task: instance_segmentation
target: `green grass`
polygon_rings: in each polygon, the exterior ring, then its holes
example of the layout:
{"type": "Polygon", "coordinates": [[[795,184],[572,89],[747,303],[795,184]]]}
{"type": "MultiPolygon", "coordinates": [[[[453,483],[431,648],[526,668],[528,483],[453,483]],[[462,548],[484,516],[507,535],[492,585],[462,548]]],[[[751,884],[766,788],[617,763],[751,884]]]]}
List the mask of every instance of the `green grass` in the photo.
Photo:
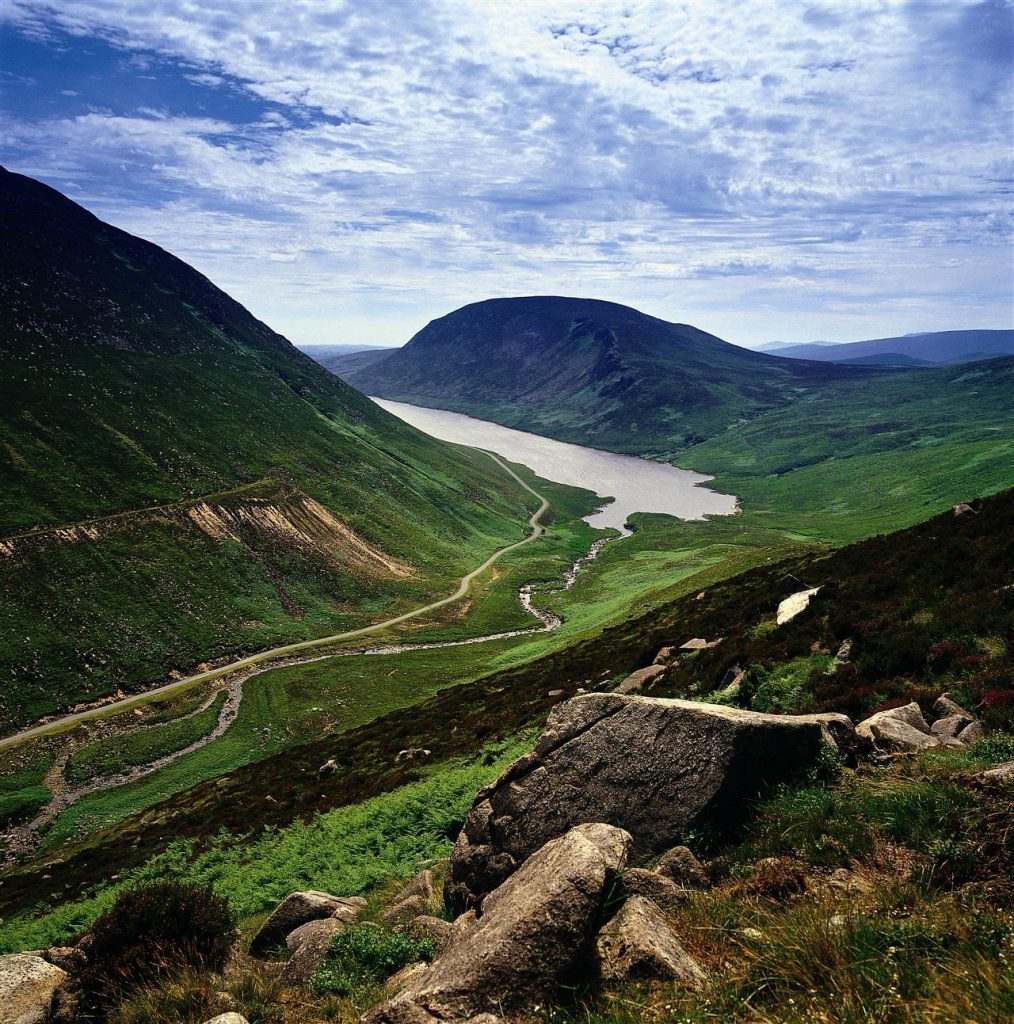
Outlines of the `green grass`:
{"type": "Polygon", "coordinates": [[[134,766],[145,765],[164,756],[187,747],[209,733],[216,724],[227,697],[222,691],[205,710],[191,716],[136,732],[103,740],[77,750],[68,761],[64,774],[68,782],[77,783],[104,776],[114,775],[134,766]]]}
{"type": "Polygon", "coordinates": [[[495,779],[507,765],[531,747],[535,736],[530,733],[488,746],[475,757],[429,768],[422,780],[356,805],[343,807],[249,841],[241,837],[223,836],[195,858],[192,844],[179,841],[121,880],[105,883],[85,897],[8,917],[0,923],[0,953],[58,944],[87,925],[114,902],[118,892],[137,883],[171,876],[186,882],[211,882],[227,899],[240,917],[248,920],[262,914],[295,889],[313,888],[341,895],[359,895],[381,887],[394,878],[407,878],[415,874],[422,861],[446,855],[477,790],[495,779]]]}
{"type": "Polygon", "coordinates": [[[435,949],[434,941],[428,937],[415,935],[410,932],[400,932],[372,923],[357,923],[348,927],[338,934],[310,982],[311,990],[318,994],[333,994],[352,998],[363,989],[374,988],[402,968],[418,961],[432,959],[435,949]]]}
{"type": "Polygon", "coordinates": [[[46,747],[41,746],[28,751],[7,752],[0,760],[0,827],[27,819],[35,811],[46,805],[51,797],[50,791],[44,784],[44,778],[55,760],[46,747]]]}

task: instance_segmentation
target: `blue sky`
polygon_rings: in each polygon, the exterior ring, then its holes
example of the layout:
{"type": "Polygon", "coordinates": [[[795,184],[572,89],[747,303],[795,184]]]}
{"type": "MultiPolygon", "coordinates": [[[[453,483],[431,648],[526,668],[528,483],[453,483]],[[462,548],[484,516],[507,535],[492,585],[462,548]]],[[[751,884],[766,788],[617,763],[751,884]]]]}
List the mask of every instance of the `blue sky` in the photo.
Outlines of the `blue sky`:
{"type": "Polygon", "coordinates": [[[666,319],[694,324],[737,343],[856,339],[926,330],[1012,326],[1013,9],[1008,2],[731,2],[331,2],[327,0],[1,0],[0,5],[0,122],[4,165],[54,185],[101,216],[180,255],[295,342],[401,343],[430,319],[482,297],[530,293],[582,294],[627,303],[666,319]]]}

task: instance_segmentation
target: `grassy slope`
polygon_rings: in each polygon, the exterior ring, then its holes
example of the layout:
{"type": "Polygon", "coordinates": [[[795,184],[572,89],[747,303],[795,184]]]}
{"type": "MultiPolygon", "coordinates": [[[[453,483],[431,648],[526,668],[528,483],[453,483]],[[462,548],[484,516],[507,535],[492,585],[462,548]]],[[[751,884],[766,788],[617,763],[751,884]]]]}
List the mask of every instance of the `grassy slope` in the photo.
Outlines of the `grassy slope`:
{"type": "Polygon", "coordinates": [[[186,265],[156,247],[110,227],[39,183],[0,170],[0,203],[8,233],[0,262],[0,298],[5,314],[0,336],[0,540],[35,531],[0,557],[0,673],[7,682],[0,718],[4,730],[79,700],[146,683],[203,659],[324,632],[427,597],[523,531],[529,498],[485,456],[437,442],[383,412],[304,356],[186,265]],[[356,562],[336,539],[333,554],[251,533],[237,542],[215,540],[196,528],[179,508],[203,496],[241,516],[255,502],[285,502],[309,494],[383,553],[417,570],[404,580],[356,562]],[[123,513],[125,518],[92,523],[97,535],[69,540],[47,529],[123,513]]]}

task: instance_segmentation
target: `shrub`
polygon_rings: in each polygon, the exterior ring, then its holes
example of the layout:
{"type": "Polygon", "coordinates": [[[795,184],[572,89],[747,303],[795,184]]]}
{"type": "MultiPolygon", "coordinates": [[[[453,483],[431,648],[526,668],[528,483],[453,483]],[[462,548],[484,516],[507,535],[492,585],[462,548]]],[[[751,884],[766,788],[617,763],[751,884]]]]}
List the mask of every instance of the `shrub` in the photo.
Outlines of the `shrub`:
{"type": "Polygon", "coordinates": [[[432,958],[435,948],[433,941],[428,937],[412,933],[398,933],[389,928],[368,923],[359,923],[347,927],[335,937],[327,954],[311,981],[311,989],[320,994],[334,994],[348,996],[365,985],[378,984],[397,971],[411,963],[432,958]]]}
{"type": "Polygon", "coordinates": [[[99,916],[87,934],[88,962],[81,979],[89,1004],[105,1002],[104,997],[151,982],[156,979],[174,977],[189,967],[220,970],[224,964],[236,931],[236,921],[229,904],[210,887],[169,880],[153,882],[122,892],[111,907],[99,916]]]}

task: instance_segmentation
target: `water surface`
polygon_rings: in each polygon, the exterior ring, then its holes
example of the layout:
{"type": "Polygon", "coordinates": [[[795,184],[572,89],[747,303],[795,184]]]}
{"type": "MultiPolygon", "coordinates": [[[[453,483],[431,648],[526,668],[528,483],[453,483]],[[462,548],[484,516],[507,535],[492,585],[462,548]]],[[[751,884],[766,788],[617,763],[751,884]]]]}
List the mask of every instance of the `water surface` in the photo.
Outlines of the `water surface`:
{"type": "Polygon", "coordinates": [[[736,512],[736,498],[710,489],[701,485],[714,478],[668,465],[553,440],[461,414],[373,398],[378,405],[433,437],[494,452],[513,462],[523,464],[545,479],[589,489],[604,499],[613,498],[602,510],[585,517],[592,526],[629,532],[625,527],[628,517],[635,512],[665,513],[686,520],[700,520],[709,515],[728,515],[736,512]]]}

